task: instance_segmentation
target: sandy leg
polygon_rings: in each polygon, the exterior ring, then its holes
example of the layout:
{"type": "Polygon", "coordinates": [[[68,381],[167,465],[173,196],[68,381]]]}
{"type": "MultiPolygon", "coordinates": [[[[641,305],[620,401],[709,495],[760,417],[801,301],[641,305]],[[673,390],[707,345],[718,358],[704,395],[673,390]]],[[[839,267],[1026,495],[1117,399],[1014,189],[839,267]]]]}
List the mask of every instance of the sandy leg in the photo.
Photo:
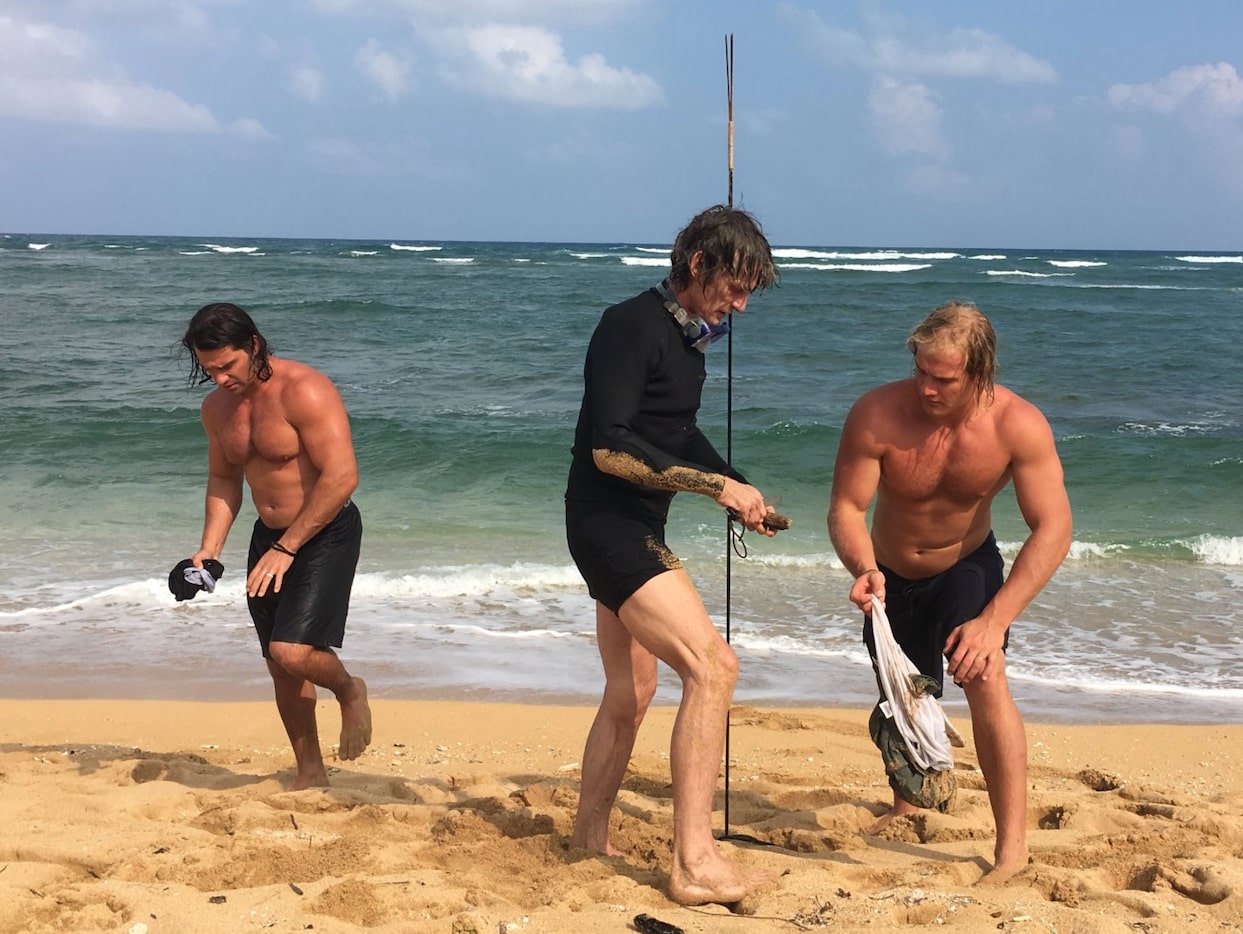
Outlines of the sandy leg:
{"type": "Polygon", "coordinates": [[[343,760],[352,760],[358,758],[365,750],[372,740],[372,721],[366,685],[362,678],[352,676],[351,681],[354,689],[350,694],[339,698],[342,723],[339,745],[339,758],[343,760]]]}

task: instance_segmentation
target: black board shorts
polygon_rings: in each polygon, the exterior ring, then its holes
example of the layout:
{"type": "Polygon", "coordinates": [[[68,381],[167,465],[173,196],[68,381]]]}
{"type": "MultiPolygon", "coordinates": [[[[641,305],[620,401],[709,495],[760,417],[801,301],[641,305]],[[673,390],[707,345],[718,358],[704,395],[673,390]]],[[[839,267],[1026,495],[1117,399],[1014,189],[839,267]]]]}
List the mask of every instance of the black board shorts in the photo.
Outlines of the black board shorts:
{"type": "MultiPolygon", "coordinates": [[[[934,696],[942,696],[944,680],[944,646],[952,630],[978,616],[1001,588],[1004,578],[1004,560],[999,552],[994,534],[990,532],[984,542],[974,551],[943,572],[925,579],[908,580],[880,564],[886,583],[885,612],[897,643],[921,673],[935,679],[939,686],[934,696]]],[[[876,669],[876,652],[870,614],[865,619],[863,638],[876,669]]],[[[1008,647],[1009,633],[1007,629],[1003,650],[1008,647]]]]}
{"type": "Polygon", "coordinates": [[[665,526],[663,520],[619,507],[566,500],[566,529],[569,551],[592,596],[616,615],[623,603],[648,581],[666,571],[681,568],[681,563],[665,544],[665,526]]]}
{"type": "MultiPolygon", "coordinates": [[[[299,549],[288,572],[284,575],[281,591],[275,594],[270,587],[262,597],[248,597],[247,601],[264,657],[270,658],[269,644],[273,641],[303,644],[322,648],[342,646],[352,585],[360,552],[362,525],[360,512],[352,501],[347,501],[337,516],[299,549]]],[[[249,571],[286,529],[270,529],[257,519],[252,534],[247,567],[249,571]]]]}

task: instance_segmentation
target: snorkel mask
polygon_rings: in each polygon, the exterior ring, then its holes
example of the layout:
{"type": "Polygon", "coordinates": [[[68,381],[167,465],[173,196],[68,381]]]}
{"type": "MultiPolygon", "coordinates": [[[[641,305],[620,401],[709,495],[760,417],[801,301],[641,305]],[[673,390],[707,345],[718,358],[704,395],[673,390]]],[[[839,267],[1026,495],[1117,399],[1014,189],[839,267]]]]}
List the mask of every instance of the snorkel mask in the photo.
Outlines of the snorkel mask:
{"type": "Polygon", "coordinates": [[[714,326],[710,326],[700,318],[687,312],[677,301],[667,279],[659,283],[656,288],[667,310],[673,317],[681,329],[684,340],[688,346],[702,353],[706,352],[707,347],[729,333],[730,329],[727,318],[714,326]]]}

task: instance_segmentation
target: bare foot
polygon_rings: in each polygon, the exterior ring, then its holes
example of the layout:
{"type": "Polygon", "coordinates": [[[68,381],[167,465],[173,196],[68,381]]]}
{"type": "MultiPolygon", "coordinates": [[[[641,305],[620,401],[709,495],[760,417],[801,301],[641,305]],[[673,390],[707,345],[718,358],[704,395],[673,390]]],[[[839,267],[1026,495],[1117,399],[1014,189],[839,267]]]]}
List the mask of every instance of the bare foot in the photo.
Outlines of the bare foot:
{"type": "Polygon", "coordinates": [[[302,790],[313,787],[329,787],[329,782],[327,774],[325,770],[321,769],[318,773],[311,773],[307,775],[297,775],[289,787],[289,791],[295,791],[302,790]]]}
{"type": "Polygon", "coordinates": [[[610,857],[619,857],[624,855],[621,851],[612,846],[612,844],[606,840],[602,846],[592,845],[585,841],[580,839],[577,833],[569,839],[569,845],[571,849],[578,849],[593,853],[610,857]]]}
{"type": "Polygon", "coordinates": [[[983,886],[994,886],[1003,885],[1028,865],[1028,855],[1026,849],[1023,850],[1013,858],[996,858],[994,868],[986,873],[976,884],[983,886]]]}
{"type": "Polygon", "coordinates": [[[899,798],[888,812],[877,820],[866,832],[870,835],[876,835],[892,824],[897,819],[917,814],[920,809],[899,798]]]}
{"type": "Polygon", "coordinates": [[[727,860],[719,857],[712,862],[700,866],[693,872],[679,866],[676,858],[671,874],[669,889],[670,898],[677,903],[688,906],[711,904],[723,904],[731,909],[759,889],[774,882],[779,876],[775,872],[746,871],[727,860]]]}
{"type": "Polygon", "coordinates": [[[355,692],[349,699],[341,701],[341,709],[342,725],[338,749],[338,755],[341,760],[352,760],[358,758],[365,750],[372,740],[372,726],[371,713],[368,702],[366,685],[362,678],[352,677],[355,692]]]}

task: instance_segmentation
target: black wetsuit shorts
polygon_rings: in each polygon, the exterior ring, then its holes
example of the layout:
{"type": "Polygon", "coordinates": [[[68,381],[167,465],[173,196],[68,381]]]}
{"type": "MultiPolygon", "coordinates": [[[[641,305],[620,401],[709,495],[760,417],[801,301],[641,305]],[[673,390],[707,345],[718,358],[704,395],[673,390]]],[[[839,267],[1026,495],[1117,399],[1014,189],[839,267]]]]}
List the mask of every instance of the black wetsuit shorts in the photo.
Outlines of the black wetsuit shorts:
{"type": "MultiPolygon", "coordinates": [[[[944,647],[951,631],[981,614],[1003,584],[1004,561],[998,549],[994,535],[991,531],[984,542],[974,551],[943,572],[925,579],[908,580],[880,564],[886,583],[885,611],[896,641],[920,672],[935,679],[939,686],[935,696],[941,697],[944,678],[944,647]]],[[[865,620],[863,637],[875,667],[876,654],[870,614],[865,620]]],[[[1007,630],[1004,647],[1008,646],[1009,634],[1007,630]]]]}
{"type": "Polygon", "coordinates": [[[617,615],[624,602],[652,578],[666,571],[681,568],[681,563],[665,544],[665,525],[663,521],[642,511],[567,500],[566,507],[567,544],[572,557],[587,585],[591,596],[617,615]]]}
{"type": "MultiPolygon", "coordinates": [[[[270,587],[263,597],[248,597],[248,605],[265,659],[270,657],[269,643],[273,641],[303,644],[324,648],[342,646],[352,585],[360,551],[362,528],[360,512],[352,501],[347,501],[337,516],[299,549],[288,572],[284,576],[281,591],[275,594],[270,587]]],[[[285,529],[270,529],[257,519],[252,535],[247,566],[249,573],[261,556],[284,534],[285,529]]]]}

